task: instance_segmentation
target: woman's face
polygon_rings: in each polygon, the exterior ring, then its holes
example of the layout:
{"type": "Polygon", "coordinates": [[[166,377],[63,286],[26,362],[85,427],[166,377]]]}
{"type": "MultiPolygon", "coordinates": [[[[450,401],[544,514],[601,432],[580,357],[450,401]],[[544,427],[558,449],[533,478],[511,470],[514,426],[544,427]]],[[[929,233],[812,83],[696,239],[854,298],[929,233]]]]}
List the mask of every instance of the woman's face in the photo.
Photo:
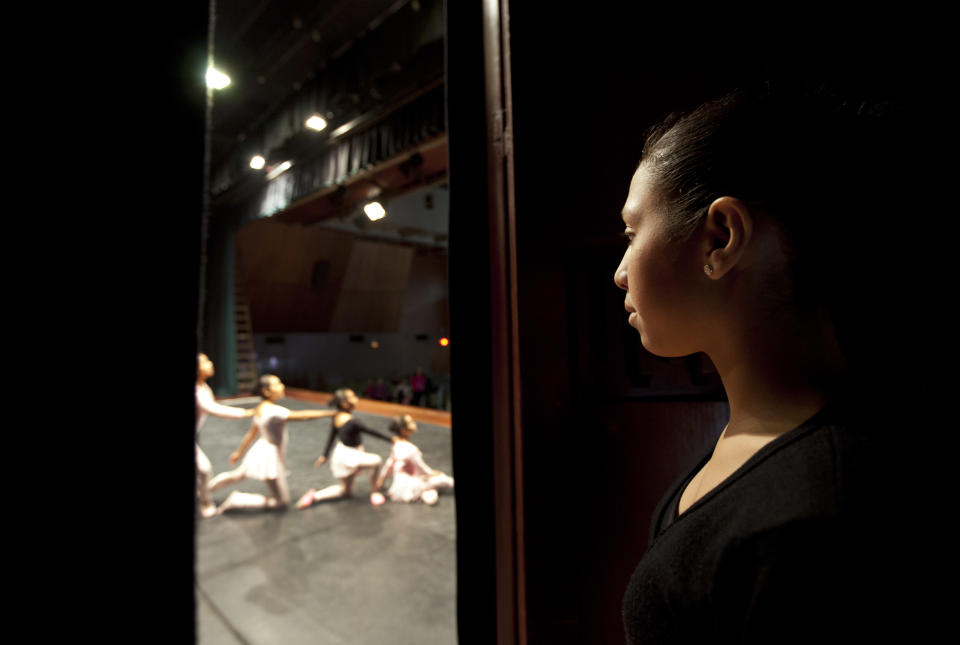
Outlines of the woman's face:
{"type": "Polygon", "coordinates": [[[615,273],[615,284],[626,292],[624,306],[629,313],[628,324],[638,330],[643,346],[652,353],[661,356],[683,356],[699,351],[695,328],[699,321],[697,302],[698,282],[704,279],[703,263],[698,260],[693,235],[689,241],[670,240],[664,204],[652,184],[644,162],[635,172],[622,213],[626,234],[630,242],[615,273]]]}
{"type": "Polygon", "coordinates": [[[354,409],[358,402],[358,398],[354,391],[349,389],[345,391],[344,402],[345,409],[350,410],[354,409]]]}
{"type": "Polygon", "coordinates": [[[283,397],[285,393],[285,386],[279,378],[275,376],[271,376],[268,380],[268,384],[263,391],[265,397],[271,400],[275,400],[283,397]]]}
{"type": "Polygon", "coordinates": [[[417,430],[417,425],[410,415],[404,415],[403,417],[404,425],[402,431],[402,435],[405,437],[409,437],[413,435],[417,430]]]}
{"type": "Polygon", "coordinates": [[[206,355],[202,353],[198,355],[198,375],[205,380],[213,376],[214,372],[214,367],[212,362],[206,355]]]}

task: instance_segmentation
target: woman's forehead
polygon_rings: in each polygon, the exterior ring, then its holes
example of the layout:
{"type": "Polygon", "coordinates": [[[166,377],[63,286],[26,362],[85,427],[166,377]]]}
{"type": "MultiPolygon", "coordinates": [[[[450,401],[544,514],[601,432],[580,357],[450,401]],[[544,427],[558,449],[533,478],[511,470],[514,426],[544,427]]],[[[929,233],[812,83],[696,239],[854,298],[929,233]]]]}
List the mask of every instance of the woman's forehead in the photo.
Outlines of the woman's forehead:
{"type": "Polygon", "coordinates": [[[641,163],[632,177],[627,197],[622,212],[622,216],[625,222],[636,217],[641,213],[649,212],[656,209],[658,205],[657,193],[652,188],[652,180],[646,164],[641,163]]]}

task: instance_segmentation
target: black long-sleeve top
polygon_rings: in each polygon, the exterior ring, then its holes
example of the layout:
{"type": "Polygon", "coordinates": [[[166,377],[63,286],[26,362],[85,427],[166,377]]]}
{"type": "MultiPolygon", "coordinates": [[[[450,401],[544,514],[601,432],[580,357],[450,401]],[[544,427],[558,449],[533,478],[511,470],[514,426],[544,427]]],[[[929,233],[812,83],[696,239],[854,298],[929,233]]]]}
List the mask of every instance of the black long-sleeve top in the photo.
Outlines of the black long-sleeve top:
{"type": "Polygon", "coordinates": [[[852,422],[843,404],[832,404],[795,429],[770,442],[729,477],[678,516],[678,503],[685,487],[709,458],[709,453],[666,493],[652,517],[649,547],[631,577],[622,602],[626,640],[630,644],[875,642],[919,633],[925,621],[915,620],[920,589],[913,572],[920,555],[904,534],[919,518],[911,516],[904,469],[897,466],[896,444],[868,424],[852,422]]]}
{"type": "Polygon", "coordinates": [[[365,433],[388,441],[392,440],[389,436],[366,426],[351,416],[351,418],[343,425],[338,428],[334,423],[329,436],[323,455],[328,457],[336,437],[339,436],[341,442],[346,446],[356,448],[362,444],[360,434],[365,433]]]}

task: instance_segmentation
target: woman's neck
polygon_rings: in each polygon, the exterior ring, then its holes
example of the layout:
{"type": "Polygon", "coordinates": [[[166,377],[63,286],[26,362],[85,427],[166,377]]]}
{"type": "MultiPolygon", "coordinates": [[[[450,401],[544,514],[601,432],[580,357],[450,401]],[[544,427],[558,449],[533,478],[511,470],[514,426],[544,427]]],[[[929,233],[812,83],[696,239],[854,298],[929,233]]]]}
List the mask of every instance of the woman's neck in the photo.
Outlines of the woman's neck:
{"type": "Polygon", "coordinates": [[[723,348],[711,354],[726,391],[730,407],[730,421],[723,437],[741,434],[775,437],[799,425],[819,411],[841,386],[846,372],[846,365],[832,326],[823,315],[801,313],[789,317],[767,318],[762,323],[750,326],[734,325],[735,333],[728,334],[723,348]]]}

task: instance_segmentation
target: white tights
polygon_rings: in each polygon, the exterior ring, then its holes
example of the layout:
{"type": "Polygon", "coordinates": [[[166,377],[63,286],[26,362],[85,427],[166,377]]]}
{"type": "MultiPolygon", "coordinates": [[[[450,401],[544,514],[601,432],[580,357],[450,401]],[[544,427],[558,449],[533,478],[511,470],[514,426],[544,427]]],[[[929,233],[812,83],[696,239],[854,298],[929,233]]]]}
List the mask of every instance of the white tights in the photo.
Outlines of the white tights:
{"type": "MultiPolygon", "coordinates": [[[[237,509],[279,509],[289,507],[290,499],[285,476],[280,478],[263,480],[269,490],[269,495],[233,491],[217,509],[217,513],[237,509]]],[[[219,474],[211,480],[208,488],[210,493],[228,485],[235,484],[247,479],[244,468],[240,467],[236,469],[219,474]]]]}

